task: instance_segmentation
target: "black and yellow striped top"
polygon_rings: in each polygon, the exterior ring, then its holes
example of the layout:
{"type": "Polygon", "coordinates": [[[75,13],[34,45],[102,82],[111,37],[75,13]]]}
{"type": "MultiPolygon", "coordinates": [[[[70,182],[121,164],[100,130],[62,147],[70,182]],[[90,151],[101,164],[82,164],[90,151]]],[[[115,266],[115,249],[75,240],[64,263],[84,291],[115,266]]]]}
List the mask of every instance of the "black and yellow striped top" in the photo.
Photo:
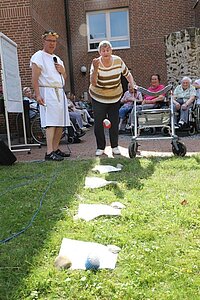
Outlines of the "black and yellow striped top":
{"type": "MultiPolygon", "coordinates": [[[[90,83],[89,92],[91,97],[95,100],[102,103],[115,103],[120,100],[121,97],[123,92],[121,82],[121,74],[126,77],[130,74],[130,73],[127,67],[123,61],[119,56],[113,55],[112,56],[113,64],[109,67],[105,67],[101,61],[99,67],[98,71],[97,84],[98,85],[94,86],[90,83]]],[[[91,75],[94,69],[93,64],[92,63],[90,73],[91,75]]]]}

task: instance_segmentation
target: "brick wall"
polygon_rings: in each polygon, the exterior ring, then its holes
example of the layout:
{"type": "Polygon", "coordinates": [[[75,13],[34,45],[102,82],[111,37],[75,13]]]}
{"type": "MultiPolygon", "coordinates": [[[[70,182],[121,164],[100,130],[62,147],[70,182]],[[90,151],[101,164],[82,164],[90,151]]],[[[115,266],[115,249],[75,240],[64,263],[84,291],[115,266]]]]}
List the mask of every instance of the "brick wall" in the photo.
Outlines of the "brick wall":
{"type": "Polygon", "coordinates": [[[0,30],[11,39],[18,45],[18,53],[20,73],[21,78],[24,85],[30,84],[30,77],[29,62],[31,53],[33,48],[32,31],[29,0],[11,1],[5,0],[0,2],[0,20],[1,24],[0,26],[0,30]]]}
{"type": "Polygon", "coordinates": [[[200,28],[200,1],[198,0],[195,5],[194,7],[195,13],[195,26],[198,28],[200,28]]]}
{"type": "MultiPolygon", "coordinates": [[[[22,83],[22,86],[31,86],[31,70],[29,66],[32,54],[43,47],[41,36],[44,31],[50,29],[57,31],[59,33],[60,37],[58,41],[56,52],[65,63],[67,72],[69,71],[68,64],[68,57],[66,37],[66,27],[64,3],[64,0],[16,0],[0,0],[0,31],[2,32],[15,42],[18,46],[18,54],[20,74],[22,83]]],[[[4,122],[0,115],[1,121],[0,119],[1,128],[4,122]]],[[[69,75],[68,80],[66,85],[69,90],[69,75]]]]}
{"type": "Polygon", "coordinates": [[[23,0],[0,0],[0,31],[17,43],[18,47],[18,53],[20,72],[22,82],[22,86],[29,85],[31,84],[31,71],[29,67],[30,58],[33,53],[43,47],[41,36],[44,31],[48,29],[52,29],[58,32],[60,36],[56,52],[64,61],[67,67],[68,63],[68,56],[66,38],[66,31],[65,16],[64,1],[62,0],[23,0]]]}
{"type": "MultiPolygon", "coordinates": [[[[85,65],[89,71],[92,59],[99,54],[96,52],[88,53],[87,46],[87,38],[79,32],[81,25],[86,24],[86,11],[99,10],[114,8],[125,7],[129,8],[130,27],[131,49],[115,50],[114,54],[121,56],[131,70],[138,84],[148,86],[150,75],[155,72],[160,73],[164,84],[167,78],[164,37],[172,32],[179,31],[189,27],[199,26],[199,10],[200,4],[193,8],[197,0],[145,0],[147,1],[136,0],[68,0],[71,32],[71,42],[74,84],[74,89],[77,96],[88,89],[89,81],[89,72],[83,75],[80,70],[81,66],[85,65]]],[[[56,52],[64,61],[69,76],[69,66],[66,36],[66,25],[64,4],[64,0],[0,0],[0,30],[18,44],[18,49],[20,73],[22,81],[22,86],[31,84],[31,71],[29,67],[30,56],[36,51],[42,48],[42,41],[40,37],[44,30],[48,29],[52,29],[58,32],[60,36],[56,52]]],[[[70,83],[68,79],[66,89],[70,90],[70,83]]]]}
{"type": "Polygon", "coordinates": [[[79,96],[83,90],[87,89],[89,82],[89,74],[82,76],[80,69],[81,65],[85,65],[89,70],[91,62],[94,57],[98,56],[97,52],[88,53],[87,46],[87,38],[79,33],[79,29],[81,25],[86,23],[86,11],[109,9],[112,7],[129,7],[130,34],[131,40],[131,49],[115,50],[114,54],[121,56],[131,70],[138,84],[148,86],[150,75],[155,72],[160,74],[164,84],[167,79],[167,74],[165,54],[165,48],[164,37],[172,32],[181,30],[185,28],[195,26],[195,16],[193,6],[196,1],[186,0],[151,0],[147,1],[135,0],[111,0],[103,1],[97,0],[93,1],[75,0],[69,0],[69,7],[72,39],[73,61],[74,66],[73,70],[75,79],[75,93],[79,96]],[[73,11],[76,6],[76,12],[73,11]]]}
{"type": "Polygon", "coordinates": [[[55,53],[60,56],[64,63],[66,67],[68,78],[66,85],[68,89],[70,85],[69,78],[68,58],[67,41],[66,36],[67,38],[66,28],[65,9],[63,0],[32,0],[31,3],[32,30],[33,36],[33,47],[34,45],[33,52],[34,52],[42,48],[42,43],[41,36],[45,30],[51,29],[57,32],[59,35],[57,46],[55,53]]]}

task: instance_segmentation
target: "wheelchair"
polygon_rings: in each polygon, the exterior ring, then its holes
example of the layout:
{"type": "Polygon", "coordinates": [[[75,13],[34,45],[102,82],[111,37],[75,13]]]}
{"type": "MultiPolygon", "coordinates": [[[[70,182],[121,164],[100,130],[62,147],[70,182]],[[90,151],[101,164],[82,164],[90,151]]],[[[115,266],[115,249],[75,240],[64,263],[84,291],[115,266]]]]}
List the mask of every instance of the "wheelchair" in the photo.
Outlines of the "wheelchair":
{"type": "MultiPolygon", "coordinates": [[[[192,136],[193,135],[197,133],[200,133],[200,104],[196,102],[198,101],[196,100],[195,100],[192,107],[191,106],[189,110],[188,121],[182,128],[176,129],[177,134],[186,133],[187,133],[192,136]]],[[[180,114],[180,110],[177,114],[177,115],[179,119],[180,114]]]]}
{"type": "Polygon", "coordinates": [[[195,106],[194,112],[195,124],[196,132],[199,133],[200,133],[200,103],[196,103],[195,106]]]}
{"type": "MultiPolygon", "coordinates": [[[[38,110],[37,113],[35,117],[30,121],[31,123],[31,135],[35,142],[40,144],[41,145],[46,145],[46,129],[41,127],[40,119],[40,115],[38,110]]],[[[67,143],[71,144],[75,143],[79,143],[81,142],[80,138],[85,135],[85,132],[78,132],[78,131],[76,127],[73,123],[74,122],[70,121],[70,126],[64,127],[63,130],[61,138],[61,140],[66,140],[67,143]]]]}
{"type": "Polygon", "coordinates": [[[40,119],[40,115],[38,110],[36,114],[30,121],[30,125],[31,124],[30,128],[31,132],[31,136],[35,142],[40,144],[41,145],[46,145],[46,129],[41,127],[40,119]]]}
{"type": "Polygon", "coordinates": [[[146,109],[136,110],[136,103],[134,103],[134,120],[132,136],[128,149],[130,159],[136,156],[138,149],[138,141],[151,140],[167,140],[171,141],[173,154],[177,156],[185,156],[187,151],[186,146],[181,142],[179,137],[175,134],[174,123],[173,99],[172,96],[172,85],[169,85],[160,91],[155,93],[154,92],[150,92],[146,89],[142,87],[138,87],[142,94],[145,94],[156,97],[162,94],[166,94],[171,92],[171,94],[168,105],[167,104],[160,108],[146,109]],[[158,128],[162,128],[161,131],[166,130],[169,136],[147,136],[141,137],[141,130],[148,129],[153,127],[154,131],[158,128]]]}

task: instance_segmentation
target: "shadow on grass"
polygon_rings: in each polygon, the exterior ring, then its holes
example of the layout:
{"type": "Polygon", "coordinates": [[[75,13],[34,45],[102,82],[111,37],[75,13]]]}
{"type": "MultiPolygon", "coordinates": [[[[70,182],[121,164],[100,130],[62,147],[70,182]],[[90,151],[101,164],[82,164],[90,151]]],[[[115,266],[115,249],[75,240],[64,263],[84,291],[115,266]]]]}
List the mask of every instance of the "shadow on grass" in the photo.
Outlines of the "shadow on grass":
{"type": "MultiPolygon", "coordinates": [[[[178,160],[182,159],[183,161],[191,159],[190,157],[175,157],[177,156],[171,157],[159,157],[151,156],[153,157],[142,158],[138,157],[133,159],[125,158],[118,158],[113,160],[113,158],[109,158],[105,159],[103,158],[100,160],[101,164],[109,165],[108,164],[115,166],[119,163],[123,165],[122,172],[114,172],[106,174],[106,180],[113,180],[123,185],[122,189],[118,184],[113,191],[116,196],[120,199],[123,199],[124,195],[124,188],[130,190],[132,189],[141,190],[145,183],[143,182],[153,175],[158,164],[162,163],[163,161],[178,160]]],[[[199,156],[194,156],[195,160],[199,163],[200,161],[199,156]]]]}
{"type": "Polygon", "coordinates": [[[125,189],[133,189],[141,190],[143,187],[144,183],[144,179],[147,179],[152,176],[155,170],[156,165],[160,163],[161,160],[166,160],[170,158],[167,158],[150,157],[148,158],[141,158],[129,159],[121,158],[115,159],[115,163],[112,158],[110,159],[103,159],[101,160],[101,164],[107,164],[114,165],[118,163],[122,164],[123,166],[122,171],[124,172],[115,172],[107,174],[106,179],[107,180],[114,180],[123,185],[123,189],[120,188],[119,185],[115,188],[114,192],[117,197],[122,199],[124,197],[124,193],[123,191],[125,186],[125,189]]]}
{"type": "Polygon", "coordinates": [[[0,180],[1,186],[0,190],[1,202],[1,241],[9,237],[27,227],[31,219],[37,211],[42,199],[42,205],[30,227],[22,234],[5,243],[1,243],[1,265],[0,269],[1,273],[0,284],[1,288],[0,295],[0,299],[20,299],[16,297],[16,291],[23,289],[23,283],[29,274],[34,263],[34,258],[38,256],[43,247],[51,238],[52,231],[56,230],[57,222],[66,218],[66,211],[62,208],[73,206],[74,196],[80,189],[88,172],[93,166],[93,160],[74,162],[67,161],[61,164],[52,162],[48,163],[20,163],[7,167],[0,167],[0,180]]]}
{"type": "MultiPolygon", "coordinates": [[[[66,232],[66,224],[74,229],[69,238],[74,236],[79,227],[86,226],[82,221],[72,226],[73,221],[70,215],[68,223],[58,221],[64,221],[66,217],[66,212],[63,208],[68,207],[73,210],[75,195],[81,192],[86,177],[96,163],[95,159],[86,161],[66,161],[62,164],[56,163],[33,163],[19,164],[9,167],[0,168],[0,180],[1,210],[2,220],[0,225],[3,235],[2,239],[9,237],[12,233],[17,232],[27,225],[38,207],[41,198],[46,191],[42,207],[32,225],[25,233],[5,244],[1,245],[1,256],[2,260],[0,269],[1,273],[0,284],[1,288],[0,299],[24,299],[15,296],[17,292],[22,290],[33,270],[37,261],[38,265],[44,265],[45,270],[45,257],[52,262],[58,252],[60,243],[66,232]],[[61,232],[50,245],[53,233],[58,230],[61,232]],[[41,251],[47,251],[41,255],[41,251]]],[[[120,201],[124,196],[124,189],[130,189],[142,190],[145,181],[153,175],[158,164],[163,161],[181,159],[186,160],[191,158],[178,158],[150,157],[148,158],[137,158],[132,160],[124,158],[108,159],[100,159],[100,164],[115,165],[120,162],[123,166],[122,172],[110,173],[104,177],[108,180],[116,180],[119,184],[116,188],[112,188],[112,191],[120,201]]],[[[34,274],[33,280],[38,281],[37,274],[34,274]]],[[[194,158],[199,162],[199,157],[194,158]]],[[[185,163],[181,167],[185,167],[185,163]]]]}

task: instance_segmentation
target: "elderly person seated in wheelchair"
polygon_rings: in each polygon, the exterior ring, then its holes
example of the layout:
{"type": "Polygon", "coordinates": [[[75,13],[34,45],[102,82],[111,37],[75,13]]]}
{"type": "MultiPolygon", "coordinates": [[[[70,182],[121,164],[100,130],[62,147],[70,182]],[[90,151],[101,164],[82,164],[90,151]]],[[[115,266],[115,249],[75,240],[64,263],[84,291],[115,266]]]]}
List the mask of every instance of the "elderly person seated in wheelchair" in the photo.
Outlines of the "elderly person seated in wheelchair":
{"type": "MultiPolygon", "coordinates": [[[[150,85],[147,90],[145,89],[144,88],[142,89],[146,91],[144,93],[142,90],[143,97],[144,95],[143,100],[141,105],[137,105],[137,106],[136,110],[139,111],[143,110],[160,108],[164,104],[165,94],[158,95],[148,95],[147,91],[154,93],[157,93],[164,89],[165,87],[164,85],[160,83],[161,79],[159,74],[155,73],[156,74],[152,74],[150,78],[150,85]]],[[[128,122],[130,126],[128,127],[127,128],[127,129],[131,129],[133,127],[134,121],[133,123],[134,115],[134,106],[131,112],[131,115],[128,122]]]]}
{"type": "Polygon", "coordinates": [[[192,106],[196,96],[196,92],[195,87],[191,85],[192,80],[188,77],[186,76],[182,78],[181,83],[181,84],[176,87],[174,91],[173,99],[174,107],[174,118],[175,128],[181,128],[188,123],[189,110],[192,106]],[[177,112],[180,111],[180,118],[178,124],[177,123],[177,112]]]}
{"type": "Polygon", "coordinates": [[[137,104],[141,104],[143,99],[142,96],[141,92],[138,91],[136,86],[133,88],[129,83],[128,85],[128,89],[124,94],[120,101],[123,105],[120,107],[119,112],[119,119],[120,117],[119,126],[119,131],[122,131],[122,124],[127,115],[131,112],[134,105],[134,100],[135,102],[136,100],[137,104]]]}
{"type": "MultiPolygon", "coordinates": [[[[144,95],[144,99],[142,103],[142,109],[146,109],[159,108],[164,100],[166,95],[162,94],[158,96],[154,96],[144,95]]],[[[161,79],[159,74],[152,74],[150,80],[150,86],[148,89],[148,91],[153,92],[155,93],[160,91],[166,87],[164,85],[160,83],[161,79]]]]}
{"type": "Polygon", "coordinates": [[[25,87],[23,88],[23,92],[24,98],[23,96],[23,101],[27,101],[29,104],[29,118],[31,119],[35,117],[38,111],[38,104],[36,100],[34,98],[30,87],[25,87]]]}
{"type": "Polygon", "coordinates": [[[196,96],[197,100],[196,103],[199,107],[200,103],[200,78],[198,79],[196,79],[193,84],[193,85],[196,89],[196,96]]]}

